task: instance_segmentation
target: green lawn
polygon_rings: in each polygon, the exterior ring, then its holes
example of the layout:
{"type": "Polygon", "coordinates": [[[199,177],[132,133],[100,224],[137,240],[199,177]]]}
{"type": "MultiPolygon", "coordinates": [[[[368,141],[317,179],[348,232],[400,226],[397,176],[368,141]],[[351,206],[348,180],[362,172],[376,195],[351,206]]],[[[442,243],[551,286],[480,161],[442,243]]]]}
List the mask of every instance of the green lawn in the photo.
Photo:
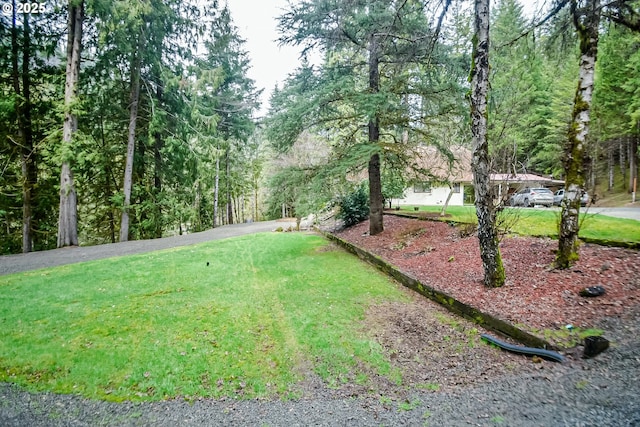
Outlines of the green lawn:
{"type": "Polygon", "coordinates": [[[383,275],[354,257],[333,249],[320,236],[297,233],[266,233],[139,255],[84,263],[0,277],[0,381],[17,383],[33,390],[49,390],[111,400],[156,400],[177,397],[296,397],[296,382],[300,380],[305,369],[312,369],[330,385],[350,381],[367,382],[367,372],[383,375],[398,383],[401,375],[392,369],[378,344],[361,332],[363,316],[368,305],[385,300],[403,300],[407,297],[383,275]]]}
{"type": "MultiPolygon", "coordinates": [[[[640,225],[639,221],[627,219],[616,218],[598,214],[590,214],[586,208],[586,212],[581,214],[582,222],[580,232],[580,237],[588,239],[594,239],[613,242],[632,243],[640,242],[640,225]]],[[[509,225],[509,230],[514,233],[525,235],[557,237],[560,211],[555,209],[506,208],[502,214],[509,225]]],[[[478,223],[475,214],[475,206],[449,206],[446,214],[452,215],[442,219],[460,222],[471,222],[478,223]]],[[[419,212],[440,212],[441,207],[435,206],[419,206],[419,212]]],[[[401,211],[415,212],[412,206],[401,207],[401,211]]]]}

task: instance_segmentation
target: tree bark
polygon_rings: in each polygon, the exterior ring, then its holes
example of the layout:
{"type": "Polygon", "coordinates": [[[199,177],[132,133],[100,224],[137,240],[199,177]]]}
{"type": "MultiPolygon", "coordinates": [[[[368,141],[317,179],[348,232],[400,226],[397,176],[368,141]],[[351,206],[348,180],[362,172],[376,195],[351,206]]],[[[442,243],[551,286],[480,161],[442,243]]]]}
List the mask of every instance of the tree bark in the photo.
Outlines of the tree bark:
{"type": "Polygon", "coordinates": [[[634,182],[637,178],[638,170],[638,158],[637,154],[638,148],[638,139],[634,136],[630,136],[629,139],[629,192],[634,192],[634,182]]]}
{"type": "Polygon", "coordinates": [[[213,216],[213,226],[214,228],[218,226],[219,199],[219,186],[220,164],[220,156],[219,149],[217,146],[216,153],[215,171],[214,188],[214,202],[213,207],[214,211],[213,216]]]}
{"type": "Polygon", "coordinates": [[[614,186],[614,150],[612,145],[610,144],[608,151],[608,191],[612,191],[614,186]]]}
{"type": "MultiPolygon", "coordinates": [[[[154,238],[161,238],[163,231],[163,223],[162,218],[163,214],[162,205],[160,202],[162,195],[162,165],[163,167],[162,151],[164,144],[162,133],[159,129],[154,130],[154,198],[156,202],[155,204],[154,221],[154,238]]],[[[163,89],[162,82],[159,78],[156,93],[156,97],[158,104],[162,104],[163,94],[163,89]]]]}
{"type": "Polygon", "coordinates": [[[120,236],[120,242],[128,241],[129,237],[129,227],[130,219],[129,215],[133,175],[135,144],[135,138],[140,92],[141,54],[141,43],[142,33],[139,40],[137,51],[132,53],[131,70],[130,107],[130,116],[124,180],[123,185],[124,201],[121,219],[120,236]]]}
{"type": "Polygon", "coordinates": [[[619,163],[620,171],[622,175],[622,180],[623,188],[626,188],[626,155],[627,147],[624,138],[619,138],[619,163]]]}
{"type": "Polygon", "coordinates": [[[473,146],[473,180],[475,191],[475,204],[478,221],[478,235],[484,274],[484,284],[489,287],[498,287],[503,285],[505,281],[505,274],[498,243],[498,237],[496,229],[495,213],[490,186],[490,177],[487,134],[487,96],[489,85],[489,0],[475,0],[475,36],[472,57],[471,80],[471,127],[473,146]]]}
{"type": "Polygon", "coordinates": [[[258,211],[259,209],[259,198],[258,200],[259,184],[258,180],[259,178],[259,174],[255,173],[254,174],[253,179],[254,193],[254,203],[253,216],[252,221],[259,221],[258,211]]]}
{"type": "MultiPolygon", "coordinates": [[[[110,202],[113,195],[113,188],[117,187],[117,185],[112,185],[112,174],[111,167],[107,166],[104,176],[104,201],[107,206],[110,206],[110,202]]],[[[107,214],[110,243],[116,243],[116,221],[114,209],[110,207],[107,214]]],[[[105,117],[101,110],[100,117],[100,135],[102,147],[106,149],[107,145],[104,128],[105,117]]]]}
{"type": "Polygon", "coordinates": [[[22,210],[23,214],[22,225],[22,252],[27,253],[33,251],[33,208],[32,204],[33,192],[37,182],[37,174],[34,155],[33,136],[31,117],[31,101],[30,92],[31,84],[29,67],[31,56],[31,36],[28,13],[24,15],[23,22],[22,71],[20,72],[18,61],[19,49],[15,1],[13,1],[13,8],[11,34],[12,39],[11,44],[12,79],[15,94],[18,129],[18,136],[21,161],[22,183],[22,210]]]}
{"type": "Polygon", "coordinates": [[[227,224],[233,224],[233,201],[231,191],[230,163],[230,157],[229,153],[230,149],[228,146],[225,153],[226,169],[226,180],[227,202],[226,206],[227,210],[227,224]]]}
{"type": "Polygon", "coordinates": [[[588,0],[583,11],[577,9],[577,0],[571,0],[571,10],[580,42],[581,55],[580,60],[578,85],[576,90],[571,124],[564,153],[565,193],[562,203],[561,217],[559,229],[559,242],[555,265],[559,268],[568,268],[579,258],[578,251],[578,244],[580,200],[585,184],[585,168],[586,158],[585,147],[589,133],[590,109],[593,91],[598,42],[598,28],[600,20],[600,0],[588,0]]]}
{"type": "MultiPolygon", "coordinates": [[[[378,153],[371,155],[368,165],[369,195],[370,211],[370,228],[369,232],[371,236],[381,233],[384,229],[383,224],[383,199],[381,183],[380,160],[380,155],[378,153]]],[[[370,36],[369,54],[369,89],[372,94],[379,93],[379,69],[378,44],[376,36],[374,35],[370,36]]],[[[369,120],[368,129],[368,140],[370,145],[377,145],[379,141],[379,120],[377,110],[369,120]]]]}
{"type": "Polygon", "coordinates": [[[449,191],[446,199],[441,210],[440,215],[440,216],[444,216],[445,215],[453,193],[453,186],[452,184],[448,184],[449,188],[449,191]]]}
{"type": "MultiPolygon", "coordinates": [[[[65,91],[65,108],[63,128],[63,145],[68,146],[71,152],[73,134],[77,131],[78,120],[73,111],[77,95],[80,65],[80,58],[82,46],[82,28],[84,16],[84,2],[82,1],[76,6],[70,0],[69,4],[68,27],[67,56],[65,91]]],[[[60,197],[57,247],[78,245],[77,220],[77,198],[71,165],[69,159],[64,159],[61,170],[60,187],[60,197]]]]}

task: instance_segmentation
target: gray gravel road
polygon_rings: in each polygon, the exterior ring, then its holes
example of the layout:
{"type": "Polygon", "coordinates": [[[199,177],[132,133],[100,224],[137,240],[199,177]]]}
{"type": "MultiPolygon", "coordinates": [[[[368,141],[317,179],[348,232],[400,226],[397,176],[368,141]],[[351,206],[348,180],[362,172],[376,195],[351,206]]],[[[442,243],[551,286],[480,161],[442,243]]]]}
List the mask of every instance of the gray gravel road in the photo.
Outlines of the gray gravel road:
{"type": "Polygon", "coordinates": [[[227,225],[201,232],[157,239],[131,241],[127,242],[90,246],[72,247],[22,254],[0,256],[0,275],[9,274],[41,268],[50,267],[118,256],[128,255],[182,246],[190,245],[207,241],[261,232],[272,231],[279,227],[286,228],[296,223],[287,221],[266,221],[260,222],[227,225]]]}
{"type": "MultiPolygon", "coordinates": [[[[491,378],[477,386],[437,392],[410,389],[408,402],[394,402],[383,396],[349,396],[338,390],[329,389],[318,381],[311,396],[296,401],[275,401],[203,400],[195,402],[173,401],[140,404],[93,401],[76,396],[26,392],[12,384],[0,383],[0,426],[228,426],[517,426],[599,426],[640,426],[640,313],[633,312],[622,318],[609,319],[601,326],[607,331],[613,347],[593,359],[582,360],[579,354],[569,355],[564,363],[543,362],[527,372],[514,372],[506,377],[491,378]]],[[[5,273],[43,266],[48,266],[190,244],[200,241],[274,229],[282,223],[262,223],[251,226],[233,226],[186,236],[152,241],[59,250],[0,258],[0,272],[5,273]]]]}

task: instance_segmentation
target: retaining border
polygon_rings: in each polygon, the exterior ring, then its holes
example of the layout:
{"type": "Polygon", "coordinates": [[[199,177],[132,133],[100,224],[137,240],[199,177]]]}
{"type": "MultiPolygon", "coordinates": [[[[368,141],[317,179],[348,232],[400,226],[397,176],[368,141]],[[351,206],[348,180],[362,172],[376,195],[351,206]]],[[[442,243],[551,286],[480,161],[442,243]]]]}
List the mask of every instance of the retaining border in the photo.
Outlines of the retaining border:
{"type": "Polygon", "coordinates": [[[435,289],[396,267],[382,258],[371,253],[362,248],[325,231],[319,230],[321,234],[344,249],[377,268],[400,283],[404,286],[437,303],[453,313],[504,336],[507,336],[526,346],[554,350],[558,350],[558,347],[545,340],[494,316],[483,312],[467,304],[461,302],[445,293],[435,289]]]}

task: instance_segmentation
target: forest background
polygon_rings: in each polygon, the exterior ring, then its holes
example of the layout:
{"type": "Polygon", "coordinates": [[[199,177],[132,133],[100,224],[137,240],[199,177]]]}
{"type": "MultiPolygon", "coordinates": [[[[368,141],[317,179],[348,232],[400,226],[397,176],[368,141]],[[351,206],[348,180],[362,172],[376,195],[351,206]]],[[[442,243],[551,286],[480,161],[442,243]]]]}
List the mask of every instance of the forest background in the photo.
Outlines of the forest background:
{"type": "MultiPolygon", "coordinates": [[[[324,58],[318,64],[301,59],[300,67],[271,94],[267,117],[258,118],[260,91],[246,74],[251,60],[228,8],[216,1],[190,3],[170,0],[41,2],[28,11],[22,3],[4,1],[0,33],[0,254],[50,249],[59,245],[60,194],[70,192],[60,183],[65,163],[69,166],[77,199],[78,244],[88,245],[193,232],[225,224],[320,212],[333,206],[341,197],[359,192],[358,179],[374,153],[379,155],[383,197],[397,196],[408,184],[407,172],[417,147],[429,145],[449,156],[452,147],[471,145],[468,96],[473,32],[473,6],[470,2],[404,1],[406,14],[385,15],[384,7],[375,12],[376,1],[349,2],[319,1],[294,3],[280,18],[281,43],[300,43],[300,36],[324,58]],[[68,75],[68,36],[74,28],[70,10],[81,12],[82,43],[75,97],[65,98],[68,75]],[[377,90],[372,93],[366,42],[376,24],[390,18],[393,37],[382,37],[377,90]],[[331,15],[331,8],[343,3],[369,6],[367,14],[355,7],[349,14],[331,15]],[[70,140],[64,140],[63,125],[67,117],[76,117],[77,125],[70,140]],[[378,118],[380,138],[372,142],[368,136],[373,117],[378,118]],[[339,35],[326,30],[332,18],[348,29],[339,35]],[[306,8],[308,15],[300,14],[307,2],[326,7],[306,8]]],[[[491,13],[491,59],[488,137],[492,171],[503,173],[531,172],[563,179],[563,150],[572,113],[578,71],[579,43],[566,8],[538,26],[516,0],[493,2],[491,13]]],[[[586,168],[587,188],[601,197],[612,191],[630,191],[637,176],[638,141],[640,137],[640,35],[610,21],[602,21],[586,168]]]]}

